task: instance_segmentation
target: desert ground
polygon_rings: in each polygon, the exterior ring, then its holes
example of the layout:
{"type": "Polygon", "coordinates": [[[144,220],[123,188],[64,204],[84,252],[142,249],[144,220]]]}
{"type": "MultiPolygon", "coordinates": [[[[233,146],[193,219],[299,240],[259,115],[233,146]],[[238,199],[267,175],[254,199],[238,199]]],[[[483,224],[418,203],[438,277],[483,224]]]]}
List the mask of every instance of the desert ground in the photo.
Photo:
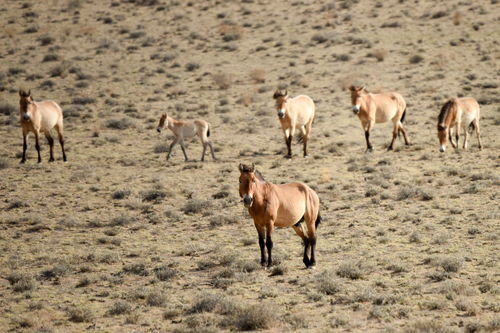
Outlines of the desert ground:
{"type": "Polygon", "coordinates": [[[7,0],[0,3],[0,198],[0,332],[208,332],[254,330],[279,332],[492,332],[500,330],[499,105],[500,6],[497,0],[464,1],[394,0],[385,1],[143,0],[7,0]],[[298,181],[306,183],[319,193],[323,221],[318,228],[317,268],[307,271],[302,262],[302,242],[291,229],[279,229],[273,234],[275,265],[266,270],[260,266],[257,232],[238,194],[239,163],[254,164],[267,180],[277,184],[298,181]],[[29,142],[27,163],[19,164],[22,152],[18,89],[30,89],[35,100],[53,99],[63,107],[68,162],[64,163],[57,139],[53,164],[48,162],[49,152],[45,137],[42,141],[42,163],[37,163],[33,135],[29,142]],[[398,91],[408,103],[405,125],[413,145],[407,146],[399,138],[394,151],[386,151],[392,135],[391,123],[377,124],[371,134],[374,152],[365,154],[365,138],[358,119],[351,111],[350,84],[365,85],[369,91],[398,91]],[[468,151],[451,149],[440,154],[436,128],[439,110],[449,97],[474,96],[481,105],[482,151],[472,134],[468,151]],[[301,157],[301,145],[294,140],[292,160],[283,158],[286,148],[272,97],[276,88],[287,89],[291,95],[308,94],[317,106],[307,160],[301,157]],[[186,163],[178,145],[167,163],[166,154],[173,135],[167,130],[158,135],[156,126],[163,111],[178,119],[205,119],[211,123],[211,137],[218,159],[199,162],[202,148],[197,139],[188,140],[187,151],[191,160],[186,163]]]}

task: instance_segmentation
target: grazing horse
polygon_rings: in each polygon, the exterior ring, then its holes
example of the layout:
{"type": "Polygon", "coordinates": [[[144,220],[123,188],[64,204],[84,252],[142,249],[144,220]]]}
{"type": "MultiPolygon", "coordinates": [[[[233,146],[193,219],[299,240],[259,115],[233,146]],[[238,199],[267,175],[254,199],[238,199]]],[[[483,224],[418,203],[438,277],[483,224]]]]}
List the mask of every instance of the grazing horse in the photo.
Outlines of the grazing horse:
{"type": "Polygon", "coordinates": [[[287,91],[283,92],[276,90],[273,97],[276,101],[276,107],[281,125],[283,131],[288,152],[285,157],[290,158],[292,157],[291,147],[292,139],[296,129],[300,129],[301,133],[301,139],[303,143],[304,157],[307,157],[307,144],[310,136],[315,115],[315,105],[312,99],[305,95],[300,95],[290,99],[287,91]]]}
{"type": "Polygon", "coordinates": [[[351,86],[350,88],[352,103],[352,110],[359,118],[364,129],[368,152],[374,151],[369,139],[370,132],[376,123],[383,123],[392,120],[393,124],[393,137],[388,149],[393,151],[395,139],[401,131],[404,136],[405,144],[410,145],[406,131],[402,124],[405,118],[406,112],[406,103],[402,96],[395,92],[388,92],[376,94],[369,93],[364,87],[359,87],[351,86]]]}
{"type": "Polygon", "coordinates": [[[50,133],[51,129],[55,127],[57,132],[62,151],[64,161],[67,161],[64,147],[63,126],[63,115],[61,107],[55,102],[50,100],[46,101],[35,102],[32,97],[30,90],[27,92],[19,89],[20,103],[20,119],[23,135],[23,153],[21,163],[25,163],[26,157],[27,144],[26,139],[29,132],[33,132],[35,136],[35,145],[38,155],[38,163],[41,163],[41,158],[39,140],[40,133],[43,133],[46,137],[50,146],[50,157],[49,162],[54,161],[53,153],[54,141],[50,133]]]}
{"type": "Polygon", "coordinates": [[[265,181],[261,174],[255,169],[254,165],[250,166],[239,164],[240,173],[239,182],[239,193],[243,200],[244,205],[248,210],[254,221],[258,234],[261,257],[261,265],[272,266],[272,252],[273,244],[271,235],[275,227],[292,227],[304,242],[304,252],[303,261],[307,268],[312,268],[315,264],[316,230],[321,220],[319,212],[320,201],[315,191],[303,183],[293,183],[277,185],[265,181]],[[268,255],[266,263],[265,247],[267,248],[268,255]],[[307,255],[310,247],[310,257],[307,255]]]}
{"type": "Polygon", "coordinates": [[[212,144],[208,138],[210,135],[210,127],[209,123],[203,120],[183,121],[179,121],[167,115],[167,113],[162,113],[157,130],[160,133],[163,128],[167,127],[172,131],[175,136],[175,140],[171,143],[167,157],[167,160],[169,160],[173,147],[178,143],[180,144],[186,161],[189,161],[184,144],[184,139],[196,136],[199,137],[203,146],[203,150],[201,158],[201,161],[204,161],[207,145],[210,149],[213,160],[216,160],[212,144]]]}
{"type": "Polygon", "coordinates": [[[476,131],[479,149],[482,149],[482,145],[480,137],[480,129],[479,125],[480,113],[480,108],[478,103],[473,97],[465,97],[463,98],[453,98],[447,101],[443,106],[438,117],[438,123],[437,127],[438,131],[438,136],[440,144],[440,151],[444,152],[446,148],[448,137],[451,144],[454,148],[458,148],[459,138],[461,127],[464,131],[465,137],[463,145],[463,149],[467,149],[468,139],[468,127],[476,131]],[[452,138],[452,130],[455,126],[455,130],[456,144],[452,138]]]}

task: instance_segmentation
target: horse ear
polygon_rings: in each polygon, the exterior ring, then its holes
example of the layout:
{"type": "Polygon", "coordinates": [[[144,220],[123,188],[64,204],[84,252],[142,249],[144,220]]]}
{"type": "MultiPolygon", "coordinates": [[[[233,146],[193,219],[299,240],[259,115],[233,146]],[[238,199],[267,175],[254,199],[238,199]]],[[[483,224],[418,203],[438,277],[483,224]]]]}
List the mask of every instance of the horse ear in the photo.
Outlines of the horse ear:
{"type": "Polygon", "coordinates": [[[366,91],[365,88],[365,86],[363,86],[359,89],[357,90],[361,91],[366,91]]]}
{"type": "Polygon", "coordinates": [[[254,172],[255,170],[255,165],[253,162],[252,165],[250,172],[254,172]]]}
{"type": "Polygon", "coordinates": [[[240,162],[239,167],[239,171],[242,172],[243,172],[243,168],[244,169],[242,164],[240,162]]]}
{"type": "Polygon", "coordinates": [[[285,90],[284,94],[283,94],[285,98],[288,97],[288,92],[289,91],[285,90]]]}
{"type": "Polygon", "coordinates": [[[281,95],[279,90],[278,89],[274,92],[273,97],[273,99],[276,99],[281,95]]]}
{"type": "Polygon", "coordinates": [[[356,87],[353,85],[352,84],[349,88],[349,90],[353,92],[356,91],[356,87]]]}
{"type": "Polygon", "coordinates": [[[29,88],[27,95],[28,97],[31,96],[31,91],[29,88]]]}

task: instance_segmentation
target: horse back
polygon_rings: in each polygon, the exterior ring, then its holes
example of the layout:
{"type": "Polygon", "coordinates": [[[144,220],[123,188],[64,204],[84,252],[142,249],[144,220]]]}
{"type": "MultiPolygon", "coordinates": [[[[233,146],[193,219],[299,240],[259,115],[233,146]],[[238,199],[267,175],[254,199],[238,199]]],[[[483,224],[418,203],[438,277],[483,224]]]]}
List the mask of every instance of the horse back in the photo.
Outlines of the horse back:
{"type": "Polygon", "coordinates": [[[457,109],[457,113],[458,113],[464,126],[468,126],[470,122],[477,118],[478,120],[480,116],[480,108],[478,102],[474,98],[470,97],[465,97],[461,98],[456,98],[455,101],[457,109]]]}
{"type": "Polygon", "coordinates": [[[290,110],[288,110],[292,117],[296,117],[295,118],[297,125],[303,125],[314,119],[315,111],[315,105],[313,100],[308,96],[304,95],[300,95],[290,99],[290,110]]]}

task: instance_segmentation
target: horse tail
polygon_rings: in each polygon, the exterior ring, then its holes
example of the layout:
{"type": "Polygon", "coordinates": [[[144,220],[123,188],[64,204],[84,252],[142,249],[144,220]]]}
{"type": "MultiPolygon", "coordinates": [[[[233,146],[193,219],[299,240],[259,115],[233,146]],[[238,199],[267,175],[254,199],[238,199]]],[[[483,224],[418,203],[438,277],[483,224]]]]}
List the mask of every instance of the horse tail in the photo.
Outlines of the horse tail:
{"type": "Polygon", "coordinates": [[[317,229],[322,220],[322,218],[320,214],[318,212],[317,220],[316,218],[315,225],[316,229],[317,229]]]}
{"type": "Polygon", "coordinates": [[[402,124],[405,120],[406,114],[406,106],[404,110],[401,118],[400,121],[402,124]]]}
{"type": "Polygon", "coordinates": [[[210,126],[208,126],[207,129],[207,137],[210,137],[210,126]]]}

